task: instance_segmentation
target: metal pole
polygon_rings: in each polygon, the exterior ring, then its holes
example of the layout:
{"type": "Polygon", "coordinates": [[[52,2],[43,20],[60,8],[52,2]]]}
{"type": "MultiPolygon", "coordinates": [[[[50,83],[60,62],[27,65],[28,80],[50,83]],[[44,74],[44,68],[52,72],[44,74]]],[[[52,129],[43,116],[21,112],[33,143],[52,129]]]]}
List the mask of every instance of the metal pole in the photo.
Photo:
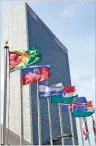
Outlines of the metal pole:
{"type": "Polygon", "coordinates": [[[3,115],[3,145],[5,145],[6,141],[5,143],[6,139],[5,140],[6,129],[6,116],[7,102],[7,63],[9,50],[9,46],[7,46],[8,42],[7,41],[5,42],[6,46],[4,47],[5,51],[5,64],[4,68],[5,66],[4,75],[4,102],[3,115]]]}
{"type": "Polygon", "coordinates": [[[31,145],[33,145],[33,126],[32,113],[32,106],[31,93],[31,85],[29,83],[29,92],[30,104],[30,122],[31,134],[31,145]]]}
{"type": "Polygon", "coordinates": [[[38,117],[38,137],[39,145],[42,145],[41,134],[41,123],[40,110],[40,102],[39,93],[39,89],[38,85],[39,86],[37,81],[37,103],[38,117]]]}
{"type": "MultiPolygon", "coordinates": [[[[61,105],[62,104],[58,103],[58,107],[59,113],[60,123],[61,135],[63,135],[63,129],[62,116],[61,109],[61,105]]],[[[63,137],[61,137],[62,143],[62,145],[64,145],[64,141],[63,137]]]]}
{"type": "MultiPolygon", "coordinates": [[[[87,132],[89,132],[88,129],[87,118],[85,118],[85,122],[86,120],[85,124],[87,132]]],[[[88,133],[88,142],[90,146],[90,138],[88,133]]]]}
{"type": "Polygon", "coordinates": [[[71,112],[69,109],[70,122],[71,127],[72,139],[73,145],[75,145],[75,141],[74,132],[73,124],[71,112]]]}
{"type": "MultiPolygon", "coordinates": [[[[96,127],[96,124],[94,119],[93,116],[91,116],[92,120],[92,122],[93,128],[96,127]]],[[[94,129],[93,129],[94,136],[95,146],[96,144],[96,135],[94,129]]]]}
{"type": "Polygon", "coordinates": [[[50,141],[51,145],[53,145],[52,136],[52,127],[51,116],[50,103],[50,99],[51,98],[47,97],[48,109],[49,119],[49,123],[50,135],[50,141]]]}
{"type": "Polygon", "coordinates": [[[23,91],[22,78],[22,71],[20,71],[20,91],[21,95],[20,93],[21,105],[21,114],[20,112],[21,116],[21,123],[20,127],[21,125],[20,129],[21,127],[20,140],[20,145],[23,145],[23,141],[24,137],[23,132],[24,134],[23,127],[23,91]]]}
{"type": "Polygon", "coordinates": [[[79,122],[81,135],[82,141],[82,145],[84,145],[84,141],[82,133],[82,120],[83,119],[79,118],[79,122]]]}
{"type": "Polygon", "coordinates": [[[8,79],[8,87],[9,95],[9,99],[7,99],[8,103],[7,102],[8,107],[7,111],[8,109],[8,127],[7,138],[6,142],[7,140],[7,146],[9,143],[9,128],[10,124],[9,123],[10,119],[9,121],[10,117],[10,68],[9,55],[8,56],[8,73],[9,73],[7,77],[8,79]],[[8,77],[9,75],[9,79],[8,77]]]}

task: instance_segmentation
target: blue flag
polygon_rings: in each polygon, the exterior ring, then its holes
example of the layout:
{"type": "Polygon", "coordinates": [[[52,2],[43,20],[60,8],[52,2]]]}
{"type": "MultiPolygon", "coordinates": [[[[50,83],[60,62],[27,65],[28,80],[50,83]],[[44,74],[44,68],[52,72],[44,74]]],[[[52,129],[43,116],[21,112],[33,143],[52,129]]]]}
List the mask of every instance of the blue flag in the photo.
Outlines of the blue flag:
{"type": "Polygon", "coordinates": [[[63,96],[64,91],[64,87],[62,83],[54,84],[55,85],[50,85],[50,86],[44,83],[43,85],[43,81],[42,83],[39,83],[39,96],[42,97],[47,97],[60,95],[63,96]]]}
{"type": "Polygon", "coordinates": [[[87,111],[87,107],[85,106],[73,105],[72,113],[73,112],[86,112],[87,111]]]}
{"type": "Polygon", "coordinates": [[[71,105],[67,104],[62,104],[62,112],[69,112],[69,106],[71,105]]]}
{"type": "Polygon", "coordinates": [[[87,101],[86,97],[77,97],[76,99],[75,97],[75,102],[86,103],[87,103],[87,101]]]}

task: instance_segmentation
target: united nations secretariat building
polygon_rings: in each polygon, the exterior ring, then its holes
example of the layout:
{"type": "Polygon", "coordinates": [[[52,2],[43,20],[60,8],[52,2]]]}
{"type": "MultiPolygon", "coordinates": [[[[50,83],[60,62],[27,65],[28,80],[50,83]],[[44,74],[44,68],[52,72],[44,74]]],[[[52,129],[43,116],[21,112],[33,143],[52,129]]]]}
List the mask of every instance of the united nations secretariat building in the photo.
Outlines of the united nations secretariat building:
{"type": "MultiPolygon", "coordinates": [[[[51,68],[51,75],[49,79],[49,84],[55,84],[61,82],[66,86],[70,86],[71,84],[70,72],[68,56],[68,51],[66,48],[51,31],[42,21],[30,7],[30,6],[25,3],[25,4],[10,8],[4,11],[4,36],[5,40],[8,40],[9,44],[9,48],[11,51],[14,50],[18,50],[23,49],[21,50],[26,50],[33,46],[35,43],[37,46],[39,51],[42,55],[42,61],[38,64],[42,65],[46,65],[49,64],[51,68]]],[[[38,118],[36,90],[36,84],[33,84],[29,85],[25,85],[23,88],[23,114],[24,134],[24,138],[25,144],[30,144],[33,142],[34,145],[38,145],[38,118]]],[[[20,71],[16,71],[16,72],[11,73],[10,80],[10,112],[8,113],[7,111],[7,118],[9,114],[9,126],[10,134],[12,134],[19,139],[20,135],[20,71]]],[[[40,102],[41,122],[41,130],[42,144],[47,145],[51,144],[50,143],[50,137],[48,111],[48,107],[46,98],[40,98],[40,102]]],[[[54,142],[56,138],[61,135],[60,130],[60,124],[58,108],[58,104],[51,104],[51,108],[52,130],[53,140],[54,142]]],[[[69,115],[70,114],[62,112],[63,124],[63,132],[71,135],[70,120],[69,115]]],[[[78,140],[76,127],[76,123],[75,119],[73,119],[73,123],[75,138],[75,142],[76,146],[78,144],[78,140]]],[[[64,140],[64,144],[66,145],[70,145],[72,144],[72,140],[73,139],[69,138],[64,140]]],[[[57,145],[61,144],[61,140],[57,140],[54,144],[54,145],[58,144],[57,145]]],[[[19,144],[14,139],[12,143],[10,139],[10,144],[19,144]]],[[[8,127],[8,119],[7,121],[7,129],[8,127]]],[[[9,100],[9,98],[6,99],[9,100]]]]}

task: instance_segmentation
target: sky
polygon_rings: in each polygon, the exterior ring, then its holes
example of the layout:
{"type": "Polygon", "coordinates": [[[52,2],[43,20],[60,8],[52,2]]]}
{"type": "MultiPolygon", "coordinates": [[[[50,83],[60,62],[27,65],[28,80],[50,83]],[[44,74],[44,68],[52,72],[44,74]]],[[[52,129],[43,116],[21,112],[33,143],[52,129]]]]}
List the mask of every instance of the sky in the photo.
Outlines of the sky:
{"type": "MultiPolygon", "coordinates": [[[[76,2],[77,1],[65,1],[61,0],[47,1],[38,1],[34,0],[33,2],[31,1],[26,1],[29,5],[43,21],[56,36],[64,45],[68,50],[68,54],[69,60],[70,69],[72,85],[76,85],[76,89],[79,96],[84,96],[89,100],[93,100],[94,107],[95,105],[95,29],[96,23],[95,18],[96,6],[96,2],[94,1],[84,1],[84,0],[76,2]]],[[[21,2],[23,1],[11,2],[13,1],[7,2],[6,1],[1,3],[2,17],[4,9],[19,5],[25,1],[21,2]]],[[[92,126],[89,121],[92,119],[88,117],[89,129],[91,134],[92,132],[92,126]]],[[[94,136],[92,135],[90,141],[91,139],[91,144],[94,144],[94,136]]],[[[76,120],[77,124],[78,126],[78,120],[76,120]]],[[[78,128],[78,135],[80,133],[78,128]]],[[[79,139],[80,144],[81,143],[81,139],[79,139]]],[[[2,88],[2,94],[3,92],[3,86],[2,88]]]]}

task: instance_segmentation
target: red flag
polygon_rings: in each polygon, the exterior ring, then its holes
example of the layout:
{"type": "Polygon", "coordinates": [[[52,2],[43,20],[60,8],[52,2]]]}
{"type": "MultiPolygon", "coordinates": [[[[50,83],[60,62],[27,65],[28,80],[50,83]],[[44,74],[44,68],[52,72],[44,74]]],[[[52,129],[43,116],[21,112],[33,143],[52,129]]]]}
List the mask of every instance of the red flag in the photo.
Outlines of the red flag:
{"type": "Polygon", "coordinates": [[[9,52],[9,56],[10,64],[10,69],[12,69],[20,63],[22,59],[22,56],[18,54],[12,53],[14,52],[9,52]]]}
{"type": "Polygon", "coordinates": [[[64,87],[64,92],[67,93],[75,92],[76,91],[75,86],[67,86],[69,87],[64,87]]]}
{"type": "Polygon", "coordinates": [[[22,75],[23,85],[34,83],[46,80],[49,78],[50,74],[50,69],[49,65],[43,65],[41,66],[34,66],[36,67],[33,66],[32,68],[28,68],[22,69],[22,75]]]}
{"type": "Polygon", "coordinates": [[[93,106],[93,102],[92,101],[88,101],[86,104],[87,107],[89,107],[93,106]]]}

